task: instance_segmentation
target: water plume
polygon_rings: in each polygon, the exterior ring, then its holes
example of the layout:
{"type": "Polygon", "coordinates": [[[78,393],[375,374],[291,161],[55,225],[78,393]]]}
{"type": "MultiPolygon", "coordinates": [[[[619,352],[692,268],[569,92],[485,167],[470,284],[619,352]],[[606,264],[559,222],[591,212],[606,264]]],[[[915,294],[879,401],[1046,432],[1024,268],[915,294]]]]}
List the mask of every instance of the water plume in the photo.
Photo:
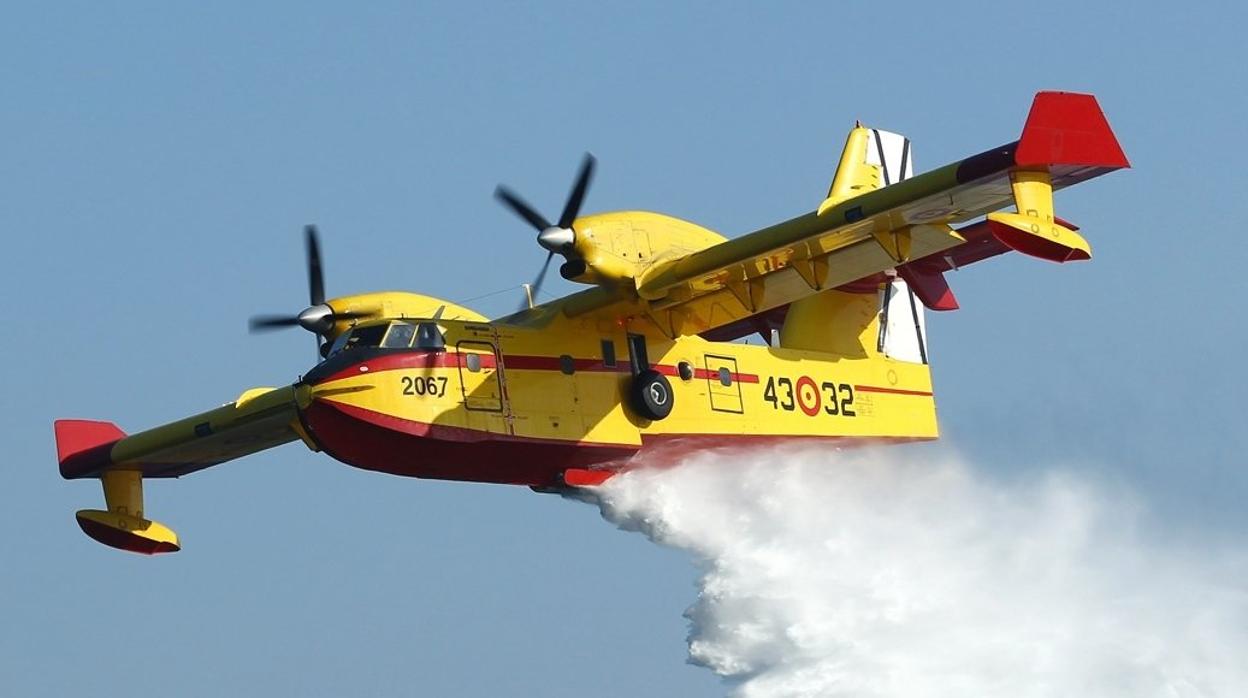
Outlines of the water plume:
{"type": "Polygon", "coordinates": [[[828,696],[883,697],[918,696],[1114,696],[1179,698],[1248,695],[1248,566],[1239,550],[1189,549],[1159,541],[1145,532],[1146,513],[1137,500],[1069,470],[1053,470],[1021,481],[993,479],[952,453],[924,447],[849,451],[790,447],[766,450],[702,452],[670,468],[634,470],[608,481],[596,498],[604,517],[624,529],[639,531],[657,543],[689,551],[700,571],[697,599],[689,609],[689,660],[725,678],[733,695],[747,697],[828,696]]]}

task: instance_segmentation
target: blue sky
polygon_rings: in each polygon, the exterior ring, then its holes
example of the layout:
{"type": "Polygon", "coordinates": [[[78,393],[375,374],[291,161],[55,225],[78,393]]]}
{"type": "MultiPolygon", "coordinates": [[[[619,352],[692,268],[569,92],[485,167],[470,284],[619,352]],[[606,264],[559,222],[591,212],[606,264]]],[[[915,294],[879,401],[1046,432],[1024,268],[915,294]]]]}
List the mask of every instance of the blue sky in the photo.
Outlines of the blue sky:
{"type": "MultiPolygon", "coordinates": [[[[928,319],[940,415],[948,440],[1003,475],[1071,463],[1148,500],[1165,535],[1242,544],[1247,530],[1242,356],[1245,96],[1239,31],[1246,12],[1236,3],[1110,9],[1083,2],[1034,5],[897,3],[840,9],[831,4],[626,3],[603,9],[575,3],[446,7],[380,2],[357,6],[312,3],[42,4],[6,8],[0,27],[1,226],[7,263],[0,284],[9,311],[0,425],[8,451],[0,578],[0,693],[32,696],[129,690],[138,695],[722,695],[711,673],[685,665],[683,609],[692,601],[694,571],[685,557],[609,527],[591,508],[510,488],[398,479],[354,470],[291,446],[148,489],[149,513],[181,532],[186,550],[157,560],[119,554],[84,538],[71,513],[102,501],[96,484],[59,479],[50,425],[55,417],[107,418],[133,431],[229,401],[246,387],[287,383],[309,366],[313,343],[303,332],[248,336],[249,314],[298,310],[306,298],[300,226],[320,224],[330,295],[402,287],[461,301],[529,280],[543,259],[529,229],[490,199],[495,184],[505,181],[549,213],[560,206],[582,151],[592,150],[600,164],[586,211],[638,208],[671,213],[733,236],[815,208],[827,188],[846,131],[855,118],[910,135],[922,171],[1016,138],[1036,89],[1096,92],[1135,169],[1058,194],[1058,214],[1081,225],[1094,248],[1093,262],[1061,268],[1013,256],[952,276],[963,310],[928,319]]],[[[516,292],[473,303],[489,315],[514,306],[516,292]]]]}

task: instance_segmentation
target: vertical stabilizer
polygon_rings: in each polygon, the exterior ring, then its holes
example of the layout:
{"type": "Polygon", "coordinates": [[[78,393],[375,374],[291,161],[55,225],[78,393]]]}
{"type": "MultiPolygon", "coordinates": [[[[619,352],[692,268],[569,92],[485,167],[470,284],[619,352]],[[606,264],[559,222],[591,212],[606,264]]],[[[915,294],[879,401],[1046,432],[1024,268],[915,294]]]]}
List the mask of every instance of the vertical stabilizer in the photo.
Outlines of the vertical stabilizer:
{"type": "Polygon", "coordinates": [[[904,135],[857,125],[849,134],[831,185],[826,198],[819,208],[819,214],[844,201],[867,192],[887,186],[911,177],[913,172],[910,141],[904,135]]]}
{"type": "MultiPolygon", "coordinates": [[[[865,358],[874,354],[914,363],[927,363],[923,307],[904,280],[892,274],[873,297],[830,289],[791,304],[781,335],[782,346],[829,352],[848,357],[865,358]]],[[[820,207],[819,213],[848,199],[910,178],[914,172],[910,139],[900,134],[858,125],[849,134],[827,197],[820,207]]],[[[896,249],[894,256],[905,257],[896,249]]]]}
{"type": "Polygon", "coordinates": [[[913,363],[928,363],[926,343],[926,330],[923,305],[916,297],[905,281],[899,278],[894,278],[881,290],[878,351],[891,359],[913,363]]]}

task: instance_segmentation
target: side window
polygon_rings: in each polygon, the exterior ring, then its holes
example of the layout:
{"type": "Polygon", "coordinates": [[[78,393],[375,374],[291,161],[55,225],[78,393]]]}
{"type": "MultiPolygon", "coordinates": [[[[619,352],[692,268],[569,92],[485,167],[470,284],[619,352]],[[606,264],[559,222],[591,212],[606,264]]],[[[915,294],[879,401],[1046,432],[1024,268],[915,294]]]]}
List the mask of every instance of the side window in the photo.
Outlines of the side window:
{"type": "Polygon", "coordinates": [[[695,373],[693,366],[687,361],[680,361],[677,366],[679,375],[682,380],[687,381],[691,380],[694,377],[695,373]]]}
{"type": "Polygon", "coordinates": [[[726,387],[732,385],[732,378],[731,371],[726,367],[720,367],[718,370],[718,379],[721,385],[726,387]]]}
{"type": "Polygon", "coordinates": [[[604,367],[611,368],[615,368],[617,364],[614,342],[608,338],[601,341],[602,359],[604,367]]]}

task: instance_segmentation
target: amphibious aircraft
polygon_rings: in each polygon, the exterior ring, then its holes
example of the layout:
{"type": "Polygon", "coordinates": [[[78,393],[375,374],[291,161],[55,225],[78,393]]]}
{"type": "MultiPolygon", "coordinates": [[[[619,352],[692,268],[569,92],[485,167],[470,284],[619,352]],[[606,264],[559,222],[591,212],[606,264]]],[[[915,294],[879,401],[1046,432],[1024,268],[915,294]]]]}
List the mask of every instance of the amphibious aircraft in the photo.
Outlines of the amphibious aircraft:
{"type": "Polygon", "coordinates": [[[554,301],[533,305],[492,320],[462,305],[427,295],[395,291],[326,298],[316,230],[306,231],[310,305],[295,315],[253,317],[253,330],[298,326],[315,334],[321,360],[290,385],[249,389],[224,406],[129,436],[109,421],[58,420],[54,428],[62,477],[102,480],[106,509],[76,512],[84,533],[112,547],[148,554],[176,551],[181,546],[174,531],[145,517],[142,479],[175,477],[294,441],[358,468],[405,476],[526,485],[540,491],[596,486],[650,452],[648,461],[729,443],[819,440],[839,444],[925,440],[938,437],[923,310],[948,311],[958,307],[947,273],[1012,250],[1055,263],[1090,259],[1091,249],[1074,225],[1054,215],[1052,192],[1130,165],[1093,95],[1043,91],[1036,95],[1019,139],[914,177],[911,142],[902,135],[858,125],[850,131],[829,190],[813,211],[732,239],[685,220],[640,210],[580,215],[595,163],[587,155],[560,216],[553,223],[509,189],[499,187],[496,197],[533,227],[547,256],[532,289],[539,289],[554,256],[561,256],[560,276],[590,287],[554,301]],[[757,332],[765,340],[757,345],[738,341],[757,332]]]}

